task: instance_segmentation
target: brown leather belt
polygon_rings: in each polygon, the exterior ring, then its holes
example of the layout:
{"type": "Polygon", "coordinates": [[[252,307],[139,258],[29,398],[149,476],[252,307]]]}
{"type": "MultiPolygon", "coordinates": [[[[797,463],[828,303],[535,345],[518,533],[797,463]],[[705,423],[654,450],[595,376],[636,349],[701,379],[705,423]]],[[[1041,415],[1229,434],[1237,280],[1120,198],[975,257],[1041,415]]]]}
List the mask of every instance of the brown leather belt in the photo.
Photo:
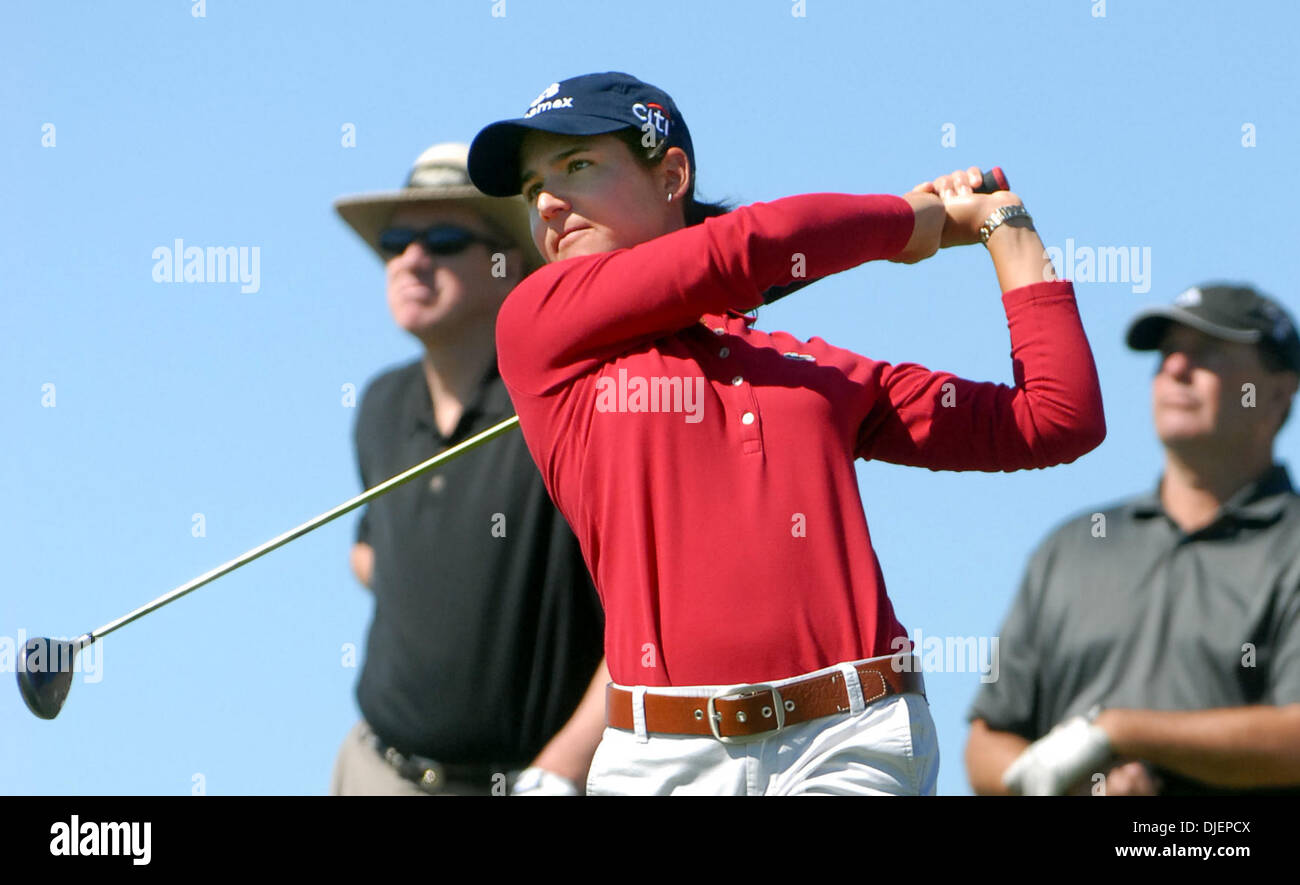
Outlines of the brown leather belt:
{"type": "MultiPolygon", "coordinates": [[[[849,692],[842,672],[833,672],[775,687],[764,683],[725,688],[711,696],[688,697],[656,694],[652,687],[644,694],[645,728],[648,733],[688,735],[711,735],[726,743],[767,738],[784,727],[830,715],[851,711],[849,692]]],[[[924,695],[923,680],[919,671],[919,659],[910,655],[897,655],[890,658],[855,665],[865,704],[891,695],[912,692],[924,695]]],[[[633,732],[633,691],[610,684],[606,694],[607,725],[633,732]]]]}

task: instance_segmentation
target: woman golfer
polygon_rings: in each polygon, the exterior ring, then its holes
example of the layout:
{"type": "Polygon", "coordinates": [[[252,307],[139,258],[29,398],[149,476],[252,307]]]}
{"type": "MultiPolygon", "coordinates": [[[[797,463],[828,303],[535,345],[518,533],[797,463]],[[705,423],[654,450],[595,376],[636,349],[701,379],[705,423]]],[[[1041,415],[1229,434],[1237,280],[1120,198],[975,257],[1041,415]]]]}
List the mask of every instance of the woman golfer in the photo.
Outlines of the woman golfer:
{"type": "Polygon", "coordinates": [[[498,360],[529,448],[552,496],[578,537],[606,610],[607,724],[588,782],[589,793],[846,793],[933,794],[939,753],[924,690],[872,547],[854,472],[855,457],[937,469],[1007,471],[1069,462],[1100,444],[1105,432],[1098,381],[1069,282],[1055,281],[1040,241],[1015,194],[972,194],[979,170],[943,176],[901,197],[813,193],[725,211],[694,201],[695,161],[687,126],[669,95],[624,73],[579,76],[547,87],[521,118],[495,123],[477,135],[468,160],[473,183],[490,195],[522,194],[531,208],[534,240],[548,263],[511,292],[497,320],[498,360]],[[970,381],[912,364],[889,365],[813,340],[757,330],[746,315],[771,288],[838,272],[873,259],[916,262],[945,247],[977,243],[983,237],[994,262],[1009,323],[1016,387],[970,381]]]}

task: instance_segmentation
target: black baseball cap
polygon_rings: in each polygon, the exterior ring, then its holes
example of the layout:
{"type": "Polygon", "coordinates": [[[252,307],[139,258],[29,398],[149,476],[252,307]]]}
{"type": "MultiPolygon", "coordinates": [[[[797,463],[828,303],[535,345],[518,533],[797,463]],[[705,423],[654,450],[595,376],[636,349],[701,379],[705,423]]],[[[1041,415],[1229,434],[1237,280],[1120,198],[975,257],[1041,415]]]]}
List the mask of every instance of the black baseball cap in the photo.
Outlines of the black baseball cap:
{"type": "Polygon", "coordinates": [[[1170,322],[1176,322],[1194,328],[1219,339],[1244,343],[1254,343],[1276,356],[1288,370],[1300,372],[1300,340],[1293,319],[1277,302],[1247,285],[1209,284],[1190,288],[1178,295],[1171,306],[1148,309],[1137,315],[1129,326],[1126,337],[1127,345],[1134,350],[1157,350],[1170,322]]]}
{"type": "Polygon", "coordinates": [[[679,147],[686,153],[693,173],[695,166],[692,140],[680,111],[667,93],[628,74],[616,71],[578,76],[551,84],[532,101],[522,117],[491,124],[478,133],[471,145],[468,160],[469,175],[475,186],[485,194],[502,197],[513,196],[522,192],[518,150],[528,130],[584,136],[605,134],[629,127],[642,130],[656,138],[666,139],[668,147],[679,147]]]}

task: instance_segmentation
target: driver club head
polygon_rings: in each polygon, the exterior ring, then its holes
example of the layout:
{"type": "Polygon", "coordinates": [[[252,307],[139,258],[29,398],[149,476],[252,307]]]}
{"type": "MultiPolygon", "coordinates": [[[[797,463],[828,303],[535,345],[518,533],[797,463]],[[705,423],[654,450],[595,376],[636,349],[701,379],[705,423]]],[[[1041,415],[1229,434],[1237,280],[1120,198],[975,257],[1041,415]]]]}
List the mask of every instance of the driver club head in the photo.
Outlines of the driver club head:
{"type": "Polygon", "coordinates": [[[17,678],[21,694],[29,709],[37,716],[44,719],[54,719],[60,711],[65,701],[72,682],[74,657],[81,646],[80,642],[55,640],[44,637],[34,637],[27,640],[20,653],[17,665],[17,678]]]}

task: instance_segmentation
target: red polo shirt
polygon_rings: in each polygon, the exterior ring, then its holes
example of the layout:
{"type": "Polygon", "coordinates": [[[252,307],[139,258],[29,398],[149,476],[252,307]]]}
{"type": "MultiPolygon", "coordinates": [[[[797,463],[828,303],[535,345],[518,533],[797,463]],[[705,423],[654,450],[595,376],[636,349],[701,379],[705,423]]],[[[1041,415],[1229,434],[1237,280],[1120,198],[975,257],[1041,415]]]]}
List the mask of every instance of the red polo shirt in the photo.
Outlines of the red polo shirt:
{"type": "Polygon", "coordinates": [[[1100,444],[1105,432],[1098,378],[1068,281],[1037,284],[1004,294],[1016,386],[973,382],[908,363],[889,365],[826,344],[754,329],[741,313],[759,305],[767,288],[791,282],[798,268],[814,278],[900,253],[913,231],[913,211],[898,197],[816,194],[754,204],[627,249],[550,263],[511,292],[498,318],[498,360],[527,443],[552,496],[578,538],[606,610],[606,652],[612,680],[627,685],[721,684],[777,680],[845,661],[892,653],[891,639],[907,636],[894,614],[866,524],[853,464],[857,457],[939,469],[1005,471],[1069,462],[1100,444]]]}

